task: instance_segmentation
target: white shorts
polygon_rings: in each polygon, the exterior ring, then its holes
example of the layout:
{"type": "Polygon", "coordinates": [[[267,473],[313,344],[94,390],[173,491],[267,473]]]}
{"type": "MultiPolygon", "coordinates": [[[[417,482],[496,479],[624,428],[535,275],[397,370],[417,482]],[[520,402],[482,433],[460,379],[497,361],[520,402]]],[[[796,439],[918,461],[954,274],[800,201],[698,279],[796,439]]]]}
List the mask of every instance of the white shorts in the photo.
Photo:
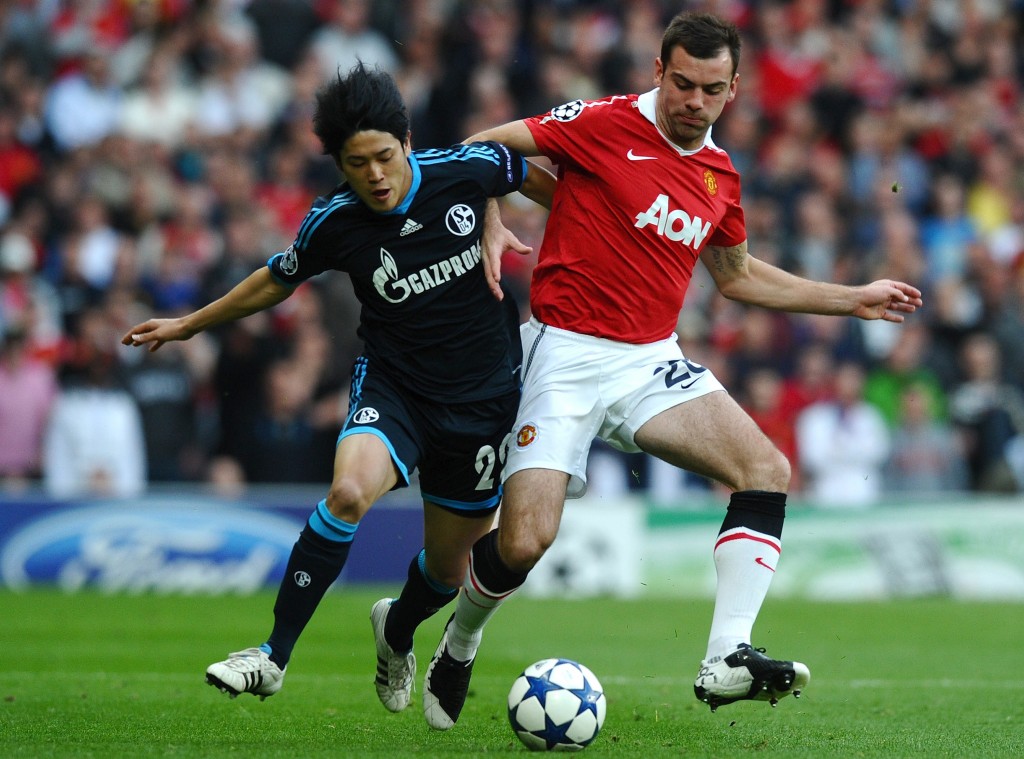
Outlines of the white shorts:
{"type": "Polygon", "coordinates": [[[667,409],[724,388],[711,371],[684,358],[674,336],[657,343],[636,345],[574,333],[545,325],[532,318],[520,327],[524,353],[522,396],[503,478],[517,471],[538,468],[561,471],[570,475],[567,497],[576,498],[585,494],[587,457],[594,437],[599,437],[625,453],[640,451],[633,438],[643,424],[667,409]]]}

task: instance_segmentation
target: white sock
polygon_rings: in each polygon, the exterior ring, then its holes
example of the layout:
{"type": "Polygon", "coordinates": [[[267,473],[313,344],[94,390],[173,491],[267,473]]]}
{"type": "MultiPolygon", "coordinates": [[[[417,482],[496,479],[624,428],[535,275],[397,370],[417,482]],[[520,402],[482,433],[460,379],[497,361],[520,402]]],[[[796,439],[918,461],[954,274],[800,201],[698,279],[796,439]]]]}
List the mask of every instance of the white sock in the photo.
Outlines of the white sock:
{"type": "Polygon", "coordinates": [[[502,594],[496,594],[487,590],[475,575],[472,555],[461,592],[457,600],[454,618],[448,628],[447,648],[450,655],[457,660],[465,662],[474,658],[481,642],[483,629],[487,622],[497,611],[505,600],[514,593],[515,589],[502,594]]]}
{"type": "Polygon", "coordinates": [[[732,653],[740,643],[750,643],[753,626],[770,586],[781,551],[781,542],[778,538],[743,527],[736,527],[718,535],[714,551],[717,574],[717,587],[715,605],[705,662],[732,653]]]}

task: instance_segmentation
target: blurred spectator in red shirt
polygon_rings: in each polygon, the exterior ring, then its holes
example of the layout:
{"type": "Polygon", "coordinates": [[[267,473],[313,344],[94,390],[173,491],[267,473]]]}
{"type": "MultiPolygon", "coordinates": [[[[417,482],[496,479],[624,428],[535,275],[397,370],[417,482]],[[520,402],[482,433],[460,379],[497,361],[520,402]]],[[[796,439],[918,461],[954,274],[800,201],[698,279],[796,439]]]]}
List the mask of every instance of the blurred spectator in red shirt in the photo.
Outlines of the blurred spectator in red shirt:
{"type": "Polygon", "coordinates": [[[800,474],[795,425],[795,415],[787,405],[783,377],[777,370],[770,367],[753,368],[743,375],[739,398],[742,406],[762,431],[788,459],[792,468],[790,487],[795,492],[800,492],[802,485],[800,474]]]}
{"type": "Polygon", "coordinates": [[[0,104],[0,192],[9,204],[23,188],[35,182],[40,178],[43,166],[39,155],[34,149],[21,143],[17,135],[17,113],[6,104],[0,104]]]}

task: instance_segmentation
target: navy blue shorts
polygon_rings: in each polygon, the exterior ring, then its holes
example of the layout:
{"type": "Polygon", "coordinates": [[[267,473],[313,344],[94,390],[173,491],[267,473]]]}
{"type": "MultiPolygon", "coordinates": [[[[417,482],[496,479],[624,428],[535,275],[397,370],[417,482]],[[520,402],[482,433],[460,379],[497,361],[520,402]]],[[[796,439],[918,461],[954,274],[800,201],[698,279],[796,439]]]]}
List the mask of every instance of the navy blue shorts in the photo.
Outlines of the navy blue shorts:
{"type": "Polygon", "coordinates": [[[500,503],[501,477],[519,401],[519,391],[501,397],[460,404],[435,402],[406,392],[382,372],[374,372],[370,362],[361,357],[353,369],[348,415],[338,440],[353,434],[375,434],[387,446],[400,476],[398,487],[408,486],[412,472],[418,468],[422,497],[452,512],[469,516],[493,514],[500,503]]]}

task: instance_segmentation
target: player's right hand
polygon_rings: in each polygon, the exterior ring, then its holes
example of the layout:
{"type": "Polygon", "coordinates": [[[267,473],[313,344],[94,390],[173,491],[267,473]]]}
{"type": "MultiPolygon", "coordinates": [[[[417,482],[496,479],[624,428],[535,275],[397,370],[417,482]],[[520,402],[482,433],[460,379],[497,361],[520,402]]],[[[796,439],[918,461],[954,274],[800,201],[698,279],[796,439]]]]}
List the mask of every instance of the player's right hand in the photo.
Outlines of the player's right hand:
{"type": "Polygon", "coordinates": [[[122,338],[122,344],[130,346],[140,346],[148,344],[150,352],[156,351],[166,342],[180,340],[187,340],[194,334],[186,328],[182,319],[174,319],[151,319],[130,329],[122,338]]]}

